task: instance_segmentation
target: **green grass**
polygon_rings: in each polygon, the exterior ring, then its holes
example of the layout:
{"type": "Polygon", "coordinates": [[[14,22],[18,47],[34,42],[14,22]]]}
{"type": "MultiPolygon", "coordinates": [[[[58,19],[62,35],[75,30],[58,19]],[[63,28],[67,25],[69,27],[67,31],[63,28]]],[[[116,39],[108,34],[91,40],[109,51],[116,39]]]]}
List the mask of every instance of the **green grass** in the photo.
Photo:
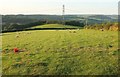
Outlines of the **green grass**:
{"type": "Polygon", "coordinates": [[[64,25],[60,24],[62,25],[58,24],[46,24],[44,25],[40,25],[32,27],[31,26],[32,30],[34,28],[82,28],[80,27],[74,26],[64,25]]]}
{"type": "Polygon", "coordinates": [[[40,74],[43,75],[113,75],[118,73],[118,53],[117,55],[118,47],[118,36],[117,31],[106,31],[90,30],[86,30],[82,29],[80,30],[58,30],[60,31],[55,30],[33,31],[25,31],[19,32],[19,38],[16,38],[17,32],[11,33],[4,33],[2,37],[3,41],[3,46],[2,57],[3,63],[2,67],[3,71],[3,75],[36,75],[40,74]],[[18,47],[21,51],[22,49],[24,51],[19,53],[14,53],[13,50],[14,47],[18,47]]]}

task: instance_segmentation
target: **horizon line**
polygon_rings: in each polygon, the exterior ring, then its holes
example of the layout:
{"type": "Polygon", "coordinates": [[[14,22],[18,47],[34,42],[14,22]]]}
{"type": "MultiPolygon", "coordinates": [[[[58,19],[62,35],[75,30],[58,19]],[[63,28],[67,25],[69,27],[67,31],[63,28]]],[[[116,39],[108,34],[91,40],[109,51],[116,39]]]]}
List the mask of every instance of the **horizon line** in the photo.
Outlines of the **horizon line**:
{"type": "MultiPolygon", "coordinates": [[[[1,15],[62,15],[60,14],[36,14],[32,13],[34,14],[0,14],[1,15]]],[[[100,14],[94,13],[96,14],[92,13],[94,14],[64,14],[67,15],[119,15],[117,14],[100,14]]]]}

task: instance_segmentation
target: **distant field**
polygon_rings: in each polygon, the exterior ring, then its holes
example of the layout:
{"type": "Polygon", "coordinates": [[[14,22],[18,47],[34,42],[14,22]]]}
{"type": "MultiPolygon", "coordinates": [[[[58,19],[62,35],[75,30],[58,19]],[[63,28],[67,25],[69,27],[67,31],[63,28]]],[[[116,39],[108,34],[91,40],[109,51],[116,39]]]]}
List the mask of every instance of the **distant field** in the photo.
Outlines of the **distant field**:
{"type": "MultiPolygon", "coordinates": [[[[90,30],[86,30],[83,29],[79,30],[54,30],[48,31],[50,30],[38,31],[26,31],[9,33],[5,33],[1,36],[3,40],[3,46],[2,57],[3,63],[2,67],[4,76],[5,75],[39,75],[37,74],[46,75],[95,75],[108,75],[117,74],[118,64],[118,52],[117,54],[118,48],[118,36],[117,31],[108,31],[90,30]],[[18,47],[19,49],[23,51],[23,52],[18,53],[14,53],[13,50],[14,47],[18,47]],[[17,34],[20,37],[16,37],[17,34]]],[[[39,27],[47,27],[49,26],[48,25],[43,25],[45,26],[36,26],[36,28],[39,27]]],[[[52,27],[55,25],[49,25],[51,27],[52,26],[52,27]]]]}
{"type": "Polygon", "coordinates": [[[44,25],[40,25],[32,27],[31,26],[32,29],[37,28],[82,28],[80,27],[74,26],[64,25],[60,24],[62,25],[58,24],[46,24],[44,25]]]}

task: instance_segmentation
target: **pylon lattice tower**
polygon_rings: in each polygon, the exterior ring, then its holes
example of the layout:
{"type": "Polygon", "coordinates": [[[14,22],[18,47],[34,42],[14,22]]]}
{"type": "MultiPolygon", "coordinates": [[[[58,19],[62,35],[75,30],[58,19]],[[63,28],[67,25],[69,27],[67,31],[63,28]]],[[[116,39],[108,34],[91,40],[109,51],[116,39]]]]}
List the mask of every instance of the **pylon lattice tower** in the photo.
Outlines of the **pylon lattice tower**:
{"type": "Polygon", "coordinates": [[[65,5],[63,5],[63,11],[62,15],[63,19],[63,25],[65,25],[65,16],[64,18],[65,12],[65,5]]]}

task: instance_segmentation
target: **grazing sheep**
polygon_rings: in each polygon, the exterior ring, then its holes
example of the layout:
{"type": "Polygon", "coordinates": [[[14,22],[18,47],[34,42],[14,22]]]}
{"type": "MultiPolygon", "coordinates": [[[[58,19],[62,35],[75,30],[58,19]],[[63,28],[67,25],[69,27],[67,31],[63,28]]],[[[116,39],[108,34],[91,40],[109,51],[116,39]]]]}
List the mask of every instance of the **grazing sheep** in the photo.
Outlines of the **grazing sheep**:
{"type": "Polygon", "coordinates": [[[68,32],[73,33],[71,31],[68,32]]]}
{"type": "Polygon", "coordinates": [[[20,32],[17,34],[22,34],[20,32]]]}
{"type": "Polygon", "coordinates": [[[76,33],[76,31],[73,31],[73,33],[76,33]]]}
{"type": "Polygon", "coordinates": [[[27,32],[27,34],[31,34],[31,32],[27,32]]]}
{"type": "Polygon", "coordinates": [[[19,38],[19,35],[14,36],[17,38],[19,38]]]}
{"type": "Polygon", "coordinates": [[[104,31],[104,29],[99,29],[102,31],[104,31]]]}
{"type": "Polygon", "coordinates": [[[76,33],[76,31],[70,31],[72,30],[68,31],[71,33],[76,33]]]}
{"type": "Polygon", "coordinates": [[[18,32],[16,34],[18,35],[22,33],[18,32]]]}

